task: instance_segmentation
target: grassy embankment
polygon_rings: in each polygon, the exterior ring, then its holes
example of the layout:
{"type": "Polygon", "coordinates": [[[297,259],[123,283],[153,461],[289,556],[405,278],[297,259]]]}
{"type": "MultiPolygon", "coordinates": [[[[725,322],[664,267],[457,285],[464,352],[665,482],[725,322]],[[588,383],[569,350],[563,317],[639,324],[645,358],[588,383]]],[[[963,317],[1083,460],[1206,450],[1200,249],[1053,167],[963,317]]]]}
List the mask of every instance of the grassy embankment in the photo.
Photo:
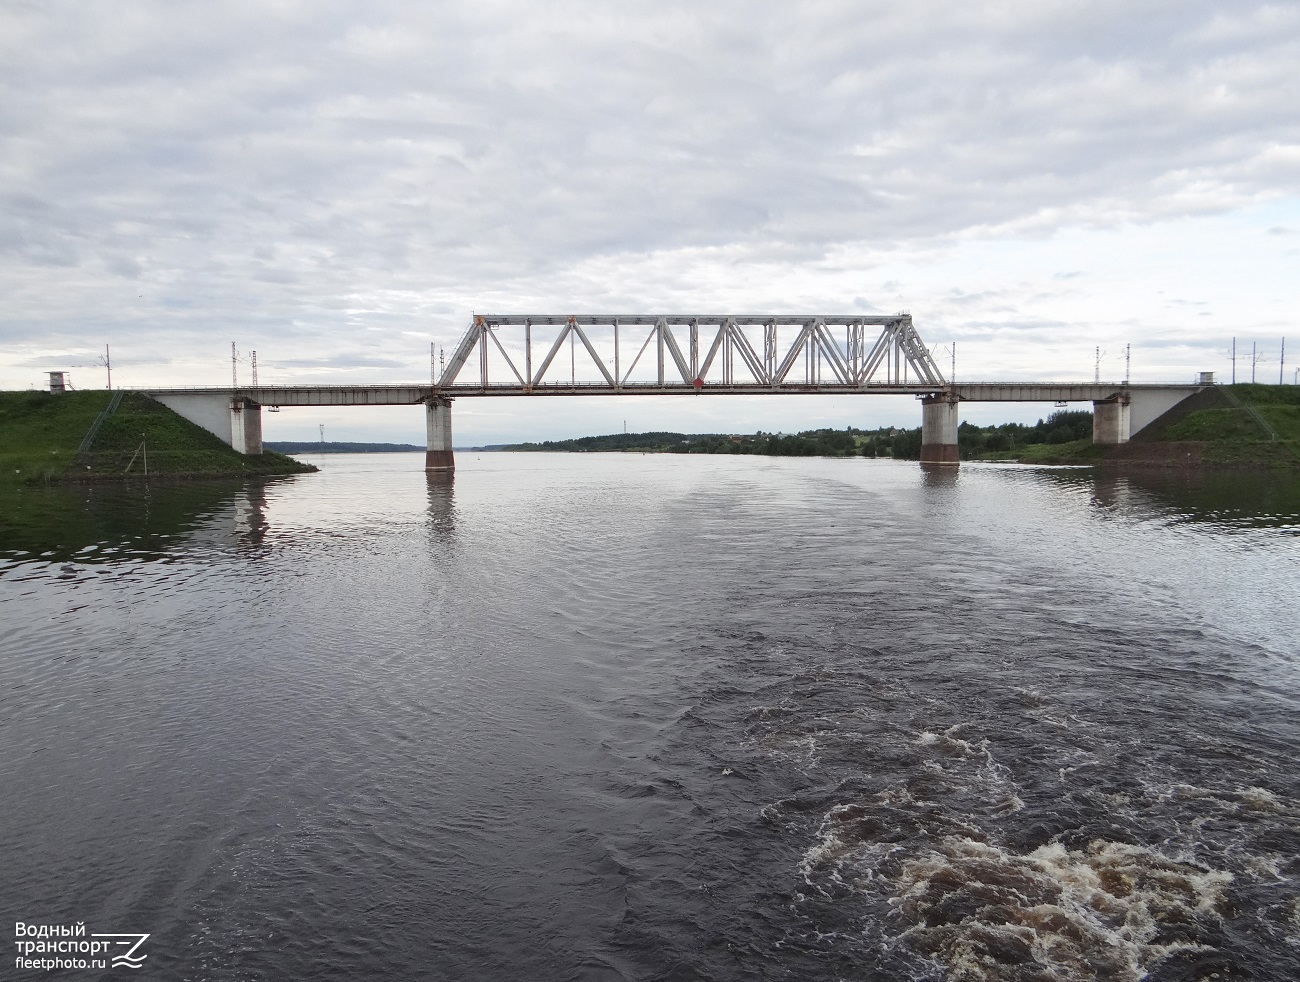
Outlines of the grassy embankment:
{"type": "Polygon", "coordinates": [[[275,451],[252,457],[239,454],[217,437],[142,394],[125,393],[116,411],[104,421],[90,449],[78,455],[78,447],[111,397],[108,391],[71,392],[55,395],[43,391],[0,392],[0,484],[56,483],[143,476],[147,454],[149,477],[195,479],[282,475],[317,470],[275,451]]]}
{"type": "Polygon", "coordinates": [[[1243,384],[1210,388],[1161,416],[1124,446],[1099,447],[1086,440],[1023,447],[1015,451],[980,454],[980,459],[1052,464],[1108,464],[1141,466],[1300,469],[1300,386],[1243,384]]]}

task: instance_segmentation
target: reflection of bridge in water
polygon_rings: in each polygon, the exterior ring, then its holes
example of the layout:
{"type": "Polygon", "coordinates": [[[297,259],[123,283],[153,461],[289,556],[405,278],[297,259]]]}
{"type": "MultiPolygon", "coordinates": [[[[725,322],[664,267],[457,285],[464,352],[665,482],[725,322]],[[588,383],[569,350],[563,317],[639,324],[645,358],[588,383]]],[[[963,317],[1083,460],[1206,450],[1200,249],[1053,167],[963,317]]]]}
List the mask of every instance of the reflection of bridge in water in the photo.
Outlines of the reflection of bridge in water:
{"type": "Polygon", "coordinates": [[[154,388],[147,393],[244,453],[261,453],[261,408],[295,406],[425,405],[427,421],[426,470],[452,470],[451,403],[456,398],[518,396],[912,394],[922,401],[922,462],[957,464],[959,406],[964,402],[1093,402],[1095,442],[1118,445],[1203,387],[1197,384],[1063,383],[955,383],[945,379],[907,313],[885,316],[749,315],[476,315],[436,382],[414,385],[272,385],[223,388],[154,388]],[[470,364],[476,363],[473,381],[466,378],[470,364]]]}

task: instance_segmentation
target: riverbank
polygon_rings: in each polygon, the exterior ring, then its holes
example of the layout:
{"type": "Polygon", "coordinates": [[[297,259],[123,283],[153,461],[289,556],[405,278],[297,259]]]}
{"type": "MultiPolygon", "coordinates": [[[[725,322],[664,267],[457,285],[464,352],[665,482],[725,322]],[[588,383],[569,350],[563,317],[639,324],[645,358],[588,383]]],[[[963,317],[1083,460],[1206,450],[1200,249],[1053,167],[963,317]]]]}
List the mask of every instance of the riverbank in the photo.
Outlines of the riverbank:
{"type": "MultiPolygon", "coordinates": [[[[962,460],[1019,462],[1024,464],[1091,466],[1120,469],[1147,468],[1300,470],[1300,386],[1250,385],[1211,387],[1164,414],[1122,446],[1096,446],[1092,441],[1092,412],[1060,409],[1031,425],[1014,423],[981,427],[965,421],[959,427],[958,449],[962,460]]],[[[920,459],[922,429],[879,428],[871,430],[850,427],[842,430],[822,429],[790,434],[690,434],[671,432],[623,433],[547,442],[506,445],[489,449],[522,452],[616,452],[828,457],[865,456],[912,460],[920,459]]]]}
{"type": "Polygon", "coordinates": [[[1243,384],[1209,388],[1170,410],[1134,436],[1130,442],[1116,446],[1095,446],[1090,439],[1025,447],[1018,450],[981,453],[978,460],[1007,460],[1031,464],[1093,465],[1117,469],[1150,468],[1300,470],[1300,386],[1243,384]]]}
{"type": "Polygon", "coordinates": [[[36,484],[83,483],[140,479],[201,480],[283,475],[312,472],[318,469],[273,451],[253,456],[239,454],[220,439],[143,394],[100,391],[68,392],[56,395],[41,391],[0,392],[0,487],[36,484]],[[94,438],[84,450],[81,446],[94,427],[94,438]]]}

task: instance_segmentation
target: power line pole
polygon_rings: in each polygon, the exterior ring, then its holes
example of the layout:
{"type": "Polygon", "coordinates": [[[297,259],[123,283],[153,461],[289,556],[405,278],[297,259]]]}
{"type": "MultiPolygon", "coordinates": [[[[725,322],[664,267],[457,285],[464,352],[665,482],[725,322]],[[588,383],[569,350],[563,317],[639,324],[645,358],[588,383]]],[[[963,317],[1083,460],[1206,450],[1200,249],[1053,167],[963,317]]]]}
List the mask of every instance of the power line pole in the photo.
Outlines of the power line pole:
{"type": "Polygon", "coordinates": [[[237,356],[236,343],[232,340],[231,345],[232,375],[232,388],[238,388],[237,373],[237,356]]]}
{"type": "Polygon", "coordinates": [[[252,387],[257,388],[259,384],[258,379],[258,374],[257,353],[254,349],[251,354],[252,387]]]}
{"type": "Polygon", "coordinates": [[[1125,370],[1124,383],[1128,385],[1131,375],[1131,344],[1126,344],[1125,353],[1125,370]]]}
{"type": "Polygon", "coordinates": [[[111,377],[111,362],[109,345],[106,344],[105,349],[105,365],[107,373],[107,388],[110,392],[112,388],[111,377]]]}
{"type": "Polygon", "coordinates": [[[1279,385],[1285,384],[1284,383],[1285,345],[1285,338],[1283,337],[1281,341],[1281,348],[1279,374],[1279,385]]]}
{"type": "Polygon", "coordinates": [[[1232,340],[1231,355],[1232,372],[1231,375],[1232,384],[1235,384],[1236,354],[1236,340],[1234,335],[1232,340]]]}

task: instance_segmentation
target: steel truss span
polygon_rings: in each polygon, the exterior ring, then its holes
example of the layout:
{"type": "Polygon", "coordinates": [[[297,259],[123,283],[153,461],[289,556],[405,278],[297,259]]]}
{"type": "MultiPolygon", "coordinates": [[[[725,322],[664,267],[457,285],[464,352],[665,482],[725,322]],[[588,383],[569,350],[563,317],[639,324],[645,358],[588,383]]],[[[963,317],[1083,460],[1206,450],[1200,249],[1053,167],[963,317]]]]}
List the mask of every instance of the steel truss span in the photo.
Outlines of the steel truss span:
{"type": "Polygon", "coordinates": [[[435,384],[445,394],[494,391],[503,394],[695,392],[774,392],[913,391],[943,387],[946,382],[907,313],[886,316],[820,315],[476,315],[435,384]],[[569,357],[561,357],[567,340],[569,357]]]}

